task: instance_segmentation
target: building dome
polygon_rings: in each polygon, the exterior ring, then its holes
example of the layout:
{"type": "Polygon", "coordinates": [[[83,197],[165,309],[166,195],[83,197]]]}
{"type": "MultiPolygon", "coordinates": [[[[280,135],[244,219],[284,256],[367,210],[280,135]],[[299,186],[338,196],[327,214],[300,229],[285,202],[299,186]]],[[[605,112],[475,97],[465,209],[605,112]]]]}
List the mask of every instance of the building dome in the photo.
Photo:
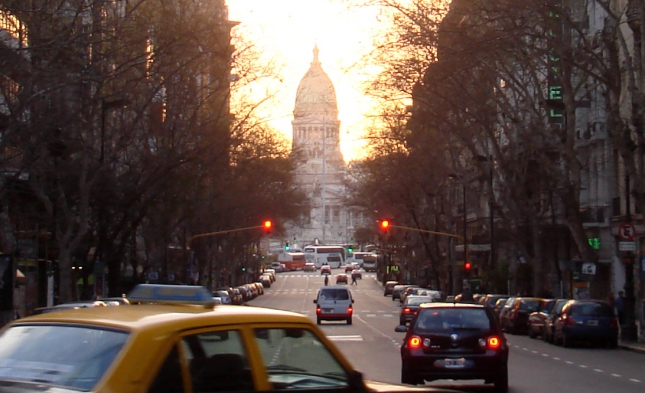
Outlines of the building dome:
{"type": "Polygon", "coordinates": [[[313,115],[330,115],[336,118],[338,113],[335,89],[328,75],[324,72],[318,59],[318,49],[316,45],[313,50],[314,58],[309,69],[299,84],[296,96],[294,111],[294,117],[313,115]]]}

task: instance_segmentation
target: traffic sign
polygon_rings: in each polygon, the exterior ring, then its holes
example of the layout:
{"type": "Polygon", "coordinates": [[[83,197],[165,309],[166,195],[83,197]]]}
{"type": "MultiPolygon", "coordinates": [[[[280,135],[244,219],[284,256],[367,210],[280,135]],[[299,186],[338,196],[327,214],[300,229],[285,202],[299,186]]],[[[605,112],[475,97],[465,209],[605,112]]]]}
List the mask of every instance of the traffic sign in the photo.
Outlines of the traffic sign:
{"type": "Polygon", "coordinates": [[[626,241],[633,241],[636,230],[634,225],[630,223],[623,223],[619,226],[618,233],[618,234],[621,240],[626,241]]]}
{"type": "Polygon", "coordinates": [[[620,242],[619,243],[619,251],[624,251],[633,252],[637,249],[636,248],[635,242],[631,241],[622,241],[620,242]]]}

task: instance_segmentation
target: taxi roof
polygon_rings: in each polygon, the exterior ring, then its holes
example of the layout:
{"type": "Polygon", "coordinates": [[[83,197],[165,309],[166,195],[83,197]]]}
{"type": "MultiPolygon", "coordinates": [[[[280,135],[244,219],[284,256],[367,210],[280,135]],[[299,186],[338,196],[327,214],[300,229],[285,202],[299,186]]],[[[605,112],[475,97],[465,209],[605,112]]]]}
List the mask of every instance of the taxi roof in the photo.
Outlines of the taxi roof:
{"type": "Polygon", "coordinates": [[[170,329],[181,329],[205,326],[252,323],[312,323],[309,319],[301,314],[286,311],[248,306],[219,305],[211,309],[206,309],[200,306],[188,305],[141,304],[143,305],[129,305],[114,307],[98,307],[70,310],[66,310],[33,316],[14,321],[13,326],[35,323],[64,323],[100,326],[133,331],[164,327],[170,329]]]}

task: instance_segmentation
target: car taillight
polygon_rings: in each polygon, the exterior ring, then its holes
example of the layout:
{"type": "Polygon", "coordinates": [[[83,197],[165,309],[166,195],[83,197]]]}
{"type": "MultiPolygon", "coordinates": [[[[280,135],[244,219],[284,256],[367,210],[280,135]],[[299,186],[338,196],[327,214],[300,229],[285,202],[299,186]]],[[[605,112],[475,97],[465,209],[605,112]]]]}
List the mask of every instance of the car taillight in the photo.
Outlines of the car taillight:
{"type": "Polygon", "coordinates": [[[349,306],[347,310],[348,314],[352,314],[353,312],[353,307],[351,306],[349,306]]]}
{"type": "Polygon", "coordinates": [[[408,308],[406,308],[402,311],[406,314],[409,314],[411,310],[408,308]]]}
{"type": "Polygon", "coordinates": [[[322,307],[318,306],[316,308],[316,314],[320,314],[321,312],[321,308],[322,307]]]}
{"type": "Polygon", "coordinates": [[[417,336],[413,336],[409,338],[408,344],[409,348],[414,349],[419,348],[421,345],[421,338],[417,336]]]}
{"type": "Polygon", "coordinates": [[[572,316],[568,316],[566,319],[566,325],[569,326],[575,326],[576,324],[572,316]]]}
{"type": "Polygon", "coordinates": [[[615,328],[619,327],[618,326],[618,322],[617,318],[614,317],[611,322],[610,327],[615,328]]]}
{"type": "Polygon", "coordinates": [[[487,342],[490,349],[498,349],[501,345],[501,340],[496,336],[492,336],[488,338],[487,342]]]}

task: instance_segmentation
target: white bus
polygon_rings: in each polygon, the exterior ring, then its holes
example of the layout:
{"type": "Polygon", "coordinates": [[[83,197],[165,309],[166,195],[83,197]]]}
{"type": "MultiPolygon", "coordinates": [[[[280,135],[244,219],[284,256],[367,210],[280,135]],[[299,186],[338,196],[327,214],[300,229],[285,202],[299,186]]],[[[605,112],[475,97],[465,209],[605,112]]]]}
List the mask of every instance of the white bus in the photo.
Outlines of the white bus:
{"type": "Polygon", "coordinates": [[[354,262],[358,263],[362,268],[363,266],[365,256],[373,255],[377,255],[370,252],[366,252],[358,251],[347,255],[346,262],[348,264],[354,262]]]}
{"type": "Polygon", "coordinates": [[[304,251],[306,262],[314,263],[317,269],[323,265],[326,264],[333,268],[339,268],[345,264],[345,249],[341,246],[306,246],[303,251],[304,251]]]}
{"type": "Polygon", "coordinates": [[[363,269],[367,272],[375,272],[377,271],[378,261],[378,255],[376,254],[370,253],[369,255],[365,255],[363,259],[363,263],[362,265],[363,269]]]}

